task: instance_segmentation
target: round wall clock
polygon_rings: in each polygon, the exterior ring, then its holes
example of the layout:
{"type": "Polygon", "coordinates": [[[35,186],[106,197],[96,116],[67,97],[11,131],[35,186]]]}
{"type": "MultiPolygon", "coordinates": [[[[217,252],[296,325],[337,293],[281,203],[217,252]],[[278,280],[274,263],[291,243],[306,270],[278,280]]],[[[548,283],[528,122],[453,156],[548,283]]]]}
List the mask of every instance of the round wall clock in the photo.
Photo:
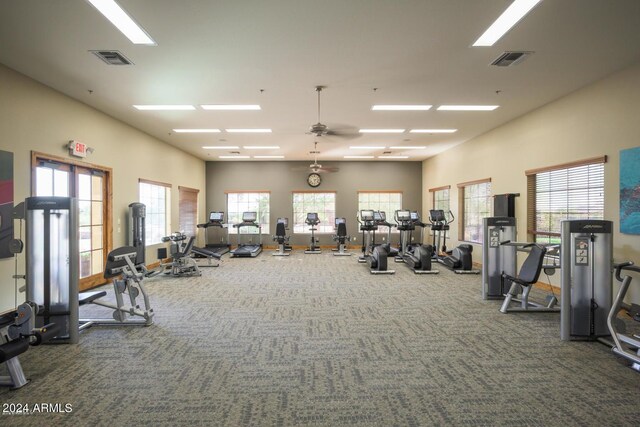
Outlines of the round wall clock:
{"type": "Polygon", "coordinates": [[[321,176],[317,173],[310,173],[307,178],[307,182],[309,186],[314,187],[318,187],[321,183],[321,176]]]}

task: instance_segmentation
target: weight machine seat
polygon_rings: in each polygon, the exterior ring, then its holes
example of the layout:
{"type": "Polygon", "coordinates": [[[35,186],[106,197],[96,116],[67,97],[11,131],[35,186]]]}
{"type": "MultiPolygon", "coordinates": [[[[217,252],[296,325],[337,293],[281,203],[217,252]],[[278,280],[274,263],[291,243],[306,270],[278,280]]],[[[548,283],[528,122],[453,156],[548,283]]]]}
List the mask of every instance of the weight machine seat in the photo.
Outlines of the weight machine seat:
{"type": "MultiPolygon", "coordinates": [[[[107,257],[107,261],[103,277],[106,279],[115,277],[120,276],[121,272],[119,271],[115,272],[114,270],[119,269],[128,265],[125,259],[121,259],[115,262],[115,258],[126,254],[137,254],[137,249],[131,246],[124,246],[110,251],[107,257]]],[[[132,263],[137,265],[137,256],[133,258],[132,263]]]]}
{"type": "Polygon", "coordinates": [[[91,303],[95,300],[103,297],[106,296],[107,292],[105,291],[93,291],[89,292],[81,292],[79,295],[79,304],[80,306],[85,305],[91,303]]]}
{"type": "Polygon", "coordinates": [[[333,236],[333,240],[335,241],[339,241],[340,243],[344,243],[347,238],[346,224],[344,223],[339,223],[337,229],[337,234],[333,236]]]}
{"type": "Polygon", "coordinates": [[[531,244],[523,246],[523,248],[531,248],[531,249],[520,270],[517,277],[511,276],[503,272],[501,275],[501,281],[508,280],[514,282],[526,287],[536,283],[538,280],[542,270],[544,258],[546,254],[546,248],[536,244],[531,244]]]}
{"type": "Polygon", "coordinates": [[[190,250],[194,253],[205,257],[212,258],[221,259],[222,255],[211,251],[205,248],[195,247],[195,246],[190,250]]]}
{"type": "Polygon", "coordinates": [[[280,222],[276,224],[276,231],[273,240],[278,242],[279,244],[283,244],[289,240],[288,236],[286,236],[286,233],[285,224],[281,222],[280,222]]]}
{"type": "Polygon", "coordinates": [[[173,256],[174,259],[177,259],[185,257],[194,249],[195,236],[191,236],[188,241],[187,245],[185,247],[184,251],[180,252],[176,252],[173,256]]]}

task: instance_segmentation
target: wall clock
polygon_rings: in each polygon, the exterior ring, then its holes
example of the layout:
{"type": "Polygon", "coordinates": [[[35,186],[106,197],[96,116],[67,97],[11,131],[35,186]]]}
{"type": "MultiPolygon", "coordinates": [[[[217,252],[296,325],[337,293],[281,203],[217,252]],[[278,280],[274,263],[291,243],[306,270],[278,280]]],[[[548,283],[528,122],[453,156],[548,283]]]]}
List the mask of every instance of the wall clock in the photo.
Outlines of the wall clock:
{"type": "Polygon", "coordinates": [[[307,178],[307,182],[309,186],[314,187],[318,187],[321,183],[321,176],[317,173],[310,173],[307,178]]]}

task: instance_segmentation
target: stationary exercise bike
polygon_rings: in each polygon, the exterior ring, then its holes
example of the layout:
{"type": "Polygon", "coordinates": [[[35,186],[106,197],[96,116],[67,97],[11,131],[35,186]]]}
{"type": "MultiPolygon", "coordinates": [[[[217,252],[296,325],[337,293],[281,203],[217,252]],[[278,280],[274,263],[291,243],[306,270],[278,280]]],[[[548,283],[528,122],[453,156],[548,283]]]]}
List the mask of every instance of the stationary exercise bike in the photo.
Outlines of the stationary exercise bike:
{"type": "Polygon", "coordinates": [[[307,217],[305,223],[310,226],[311,236],[310,246],[305,250],[305,254],[320,254],[321,252],[320,248],[315,244],[319,242],[315,237],[315,231],[317,230],[316,226],[320,223],[320,220],[317,213],[307,213],[307,217]]]}
{"type": "Polygon", "coordinates": [[[446,232],[450,229],[450,225],[455,219],[451,211],[448,212],[448,219],[443,210],[430,210],[430,215],[429,220],[431,224],[431,228],[433,232],[433,245],[435,249],[433,256],[436,261],[458,274],[480,274],[480,270],[473,269],[472,255],[473,247],[469,244],[461,244],[451,251],[447,251],[446,244],[446,232]]]}

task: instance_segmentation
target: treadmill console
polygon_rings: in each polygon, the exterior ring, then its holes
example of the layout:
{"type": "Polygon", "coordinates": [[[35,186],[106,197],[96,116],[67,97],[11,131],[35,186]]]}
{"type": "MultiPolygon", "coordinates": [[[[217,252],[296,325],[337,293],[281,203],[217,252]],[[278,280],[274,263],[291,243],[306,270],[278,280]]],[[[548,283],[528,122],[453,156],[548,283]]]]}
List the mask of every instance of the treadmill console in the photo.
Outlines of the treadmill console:
{"type": "Polygon", "coordinates": [[[344,218],[335,218],[335,227],[337,228],[339,224],[343,223],[346,224],[346,219],[344,218]]]}
{"type": "Polygon", "coordinates": [[[418,212],[416,211],[411,211],[410,216],[411,221],[418,221],[420,220],[420,216],[418,212]]]}
{"type": "Polygon", "coordinates": [[[396,211],[396,216],[398,221],[410,221],[411,219],[411,212],[407,210],[400,210],[396,211]]]}
{"type": "Polygon", "coordinates": [[[214,223],[222,223],[224,220],[224,212],[210,212],[209,221],[209,222],[214,223]]]}
{"type": "Polygon", "coordinates": [[[374,221],[374,211],[372,210],[361,210],[360,213],[361,220],[366,222],[367,221],[374,221]]]}
{"type": "Polygon", "coordinates": [[[243,212],[242,217],[242,221],[246,223],[255,223],[257,219],[257,213],[255,212],[243,212]]]}

